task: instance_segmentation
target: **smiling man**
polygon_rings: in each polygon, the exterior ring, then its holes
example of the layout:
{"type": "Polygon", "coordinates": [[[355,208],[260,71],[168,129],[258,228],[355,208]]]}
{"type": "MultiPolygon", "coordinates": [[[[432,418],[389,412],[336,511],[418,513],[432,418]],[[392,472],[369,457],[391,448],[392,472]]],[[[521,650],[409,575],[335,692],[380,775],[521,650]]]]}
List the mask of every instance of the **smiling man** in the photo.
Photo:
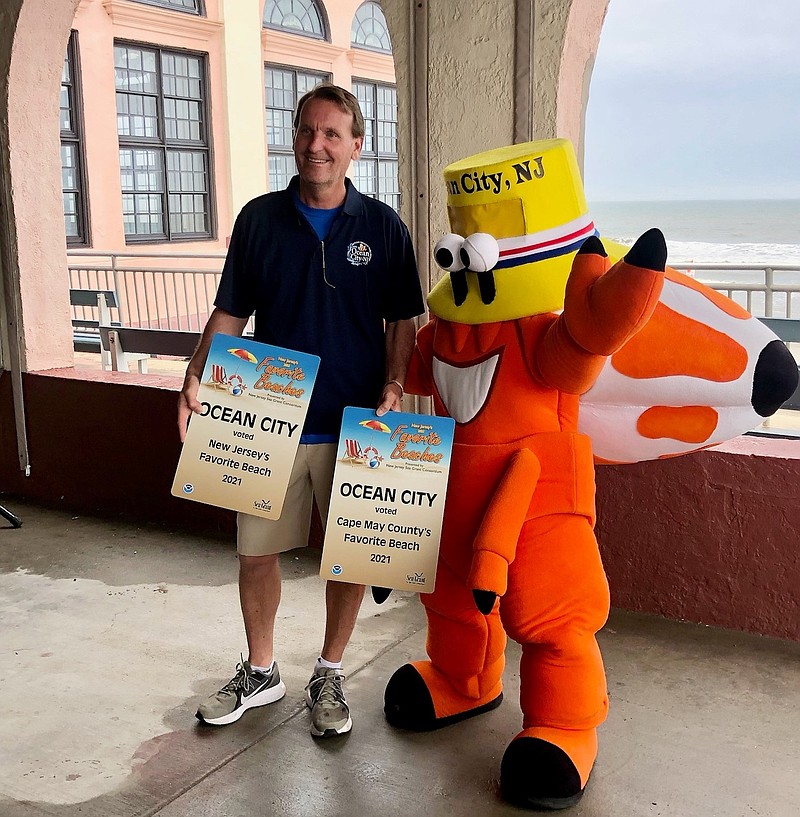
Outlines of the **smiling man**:
{"type": "MultiPolygon", "coordinates": [[[[321,362],[280,520],[238,514],[239,593],[249,653],[229,682],[198,708],[197,718],[213,726],[233,723],[248,709],[277,701],[286,693],[273,653],[273,635],[281,588],[279,553],[307,544],[313,496],[326,522],[339,431],[344,406],[377,407],[378,415],[400,409],[405,375],[414,342],[414,318],[425,309],[408,230],[394,211],[382,202],[362,196],[345,176],[351,162],[359,157],[364,137],[364,120],[355,96],[338,86],[322,83],[300,99],[294,121],[294,153],[298,172],[286,190],[266,194],[246,204],[236,221],[213,311],[188,367],[179,403],[179,433],[184,439],[189,413],[203,411],[197,399],[199,381],[214,333],[240,335],[251,315],[255,315],[254,340],[320,356],[321,362]]],[[[313,736],[324,737],[347,733],[353,725],[343,688],[342,657],[353,630],[365,588],[361,586],[329,581],[326,587],[324,643],[306,690],[313,736]]]]}
{"type": "Polygon", "coordinates": [[[358,159],[363,143],[363,119],[359,111],[357,119],[354,112],[342,110],[333,100],[319,96],[310,98],[299,107],[295,122],[294,154],[299,176],[298,195],[301,201],[309,207],[325,210],[337,208],[343,204],[346,196],[345,176],[351,161],[358,159]]]}

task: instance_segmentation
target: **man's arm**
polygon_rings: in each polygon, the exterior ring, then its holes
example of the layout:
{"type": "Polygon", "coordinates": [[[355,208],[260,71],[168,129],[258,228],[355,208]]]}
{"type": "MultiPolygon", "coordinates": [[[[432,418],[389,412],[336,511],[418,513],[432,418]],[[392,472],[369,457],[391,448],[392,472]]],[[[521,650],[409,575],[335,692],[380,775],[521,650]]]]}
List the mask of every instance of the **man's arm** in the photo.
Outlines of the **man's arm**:
{"type": "Polygon", "coordinates": [[[182,443],[185,439],[189,417],[192,412],[199,413],[202,405],[197,401],[200,381],[213,336],[218,333],[241,336],[248,319],[238,318],[219,308],[215,308],[207,322],[200,340],[188,364],[183,385],[178,402],[178,417],[179,435],[182,443]]]}
{"type": "Polygon", "coordinates": [[[385,340],[386,346],[386,360],[387,382],[384,388],[376,412],[380,417],[390,410],[400,411],[404,389],[405,377],[414,346],[416,327],[414,319],[406,319],[387,324],[385,340]]]}

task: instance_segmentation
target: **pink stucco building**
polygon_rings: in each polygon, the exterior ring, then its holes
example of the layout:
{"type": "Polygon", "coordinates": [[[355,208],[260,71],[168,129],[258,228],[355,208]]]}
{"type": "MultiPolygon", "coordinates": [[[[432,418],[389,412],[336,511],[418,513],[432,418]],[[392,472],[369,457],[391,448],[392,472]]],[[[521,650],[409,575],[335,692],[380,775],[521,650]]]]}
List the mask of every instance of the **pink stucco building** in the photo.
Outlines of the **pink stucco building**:
{"type": "Polygon", "coordinates": [[[352,170],[358,188],[399,208],[396,88],[388,25],[379,4],[370,0],[242,0],[224,5],[217,0],[80,0],[65,56],[60,102],[63,200],[67,246],[111,252],[134,248],[165,253],[200,253],[223,249],[237,211],[250,197],[284,186],[295,170],[291,150],[291,114],[300,94],[327,79],[355,91],[362,103],[369,127],[363,158],[352,170]]]}

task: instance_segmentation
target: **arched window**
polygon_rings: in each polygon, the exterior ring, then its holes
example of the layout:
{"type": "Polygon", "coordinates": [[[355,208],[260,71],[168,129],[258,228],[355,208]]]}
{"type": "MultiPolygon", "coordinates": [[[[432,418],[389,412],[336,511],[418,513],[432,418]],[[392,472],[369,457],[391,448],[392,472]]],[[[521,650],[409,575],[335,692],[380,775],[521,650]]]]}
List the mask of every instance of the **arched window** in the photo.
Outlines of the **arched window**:
{"type": "Polygon", "coordinates": [[[392,52],[391,43],[385,17],[378,3],[370,0],[359,7],[354,16],[351,31],[351,42],[354,46],[388,53],[392,52]]]}
{"type": "Polygon", "coordinates": [[[205,15],[204,7],[201,0],[136,0],[137,2],[164,7],[178,11],[186,12],[201,15],[205,15]]]}
{"type": "Polygon", "coordinates": [[[314,0],[267,0],[264,9],[263,26],[322,39],[326,39],[326,32],[323,14],[320,8],[314,0]]]}

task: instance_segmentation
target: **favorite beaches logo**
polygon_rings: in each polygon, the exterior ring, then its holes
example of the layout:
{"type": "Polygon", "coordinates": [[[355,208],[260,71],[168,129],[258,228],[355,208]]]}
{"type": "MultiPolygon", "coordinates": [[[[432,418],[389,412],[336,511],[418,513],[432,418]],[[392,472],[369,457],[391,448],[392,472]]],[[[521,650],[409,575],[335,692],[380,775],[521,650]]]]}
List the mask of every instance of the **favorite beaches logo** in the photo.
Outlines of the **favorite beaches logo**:
{"type": "Polygon", "coordinates": [[[442,444],[442,439],[432,426],[416,423],[409,425],[402,423],[392,429],[380,420],[370,418],[357,424],[371,431],[376,431],[386,435],[386,441],[394,446],[385,458],[378,446],[381,441],[381,437],[374,437],[374,441],[362,449],[360,441],[354,437],[345,437],[342,461],[357,465],[366,465],[371,468],[378,468],[385,459],[420,465],[430,464],[437,465],[441,463],[444,453],[434,450],[442,444]]]}
{"type": "Polygon", "coordinates": [[[242,396],[249,389],[256,391],[264,391],[296,398],[302,398],[305,392],[306,372],[298,360],[280,355],[265,357],[259,362],[255,355],[246,348],[227,348],[226,353],[235,359],[236,370],[230,375],[225,365],[220,362],[211,363],[208,370],[208,376],[203,385],[236,397],[242,396]],[[240,373],[239,366],[255,365],[255,376],[247,371],[240,373]],[[246,382],[242,374],[249,378],[246,382]]]}
{"type": "Polygon", "coordinates": [[[392,460],[400,459],[406,461],[437,464],[442,461],[443,453],[434,451],[442,442],[440,435],[435,431],[431,425],[412,423],[410,428],[404,424],[398,425],[389,439],[396,444],[390,456],[392,460]]]}
{"type": "Polygon", "coordinates": [[[420,585],[424,585],[426,581],[424,572],[419,571],[412,574],[407,574],[406,578],[407,584],[420,585]]]}

